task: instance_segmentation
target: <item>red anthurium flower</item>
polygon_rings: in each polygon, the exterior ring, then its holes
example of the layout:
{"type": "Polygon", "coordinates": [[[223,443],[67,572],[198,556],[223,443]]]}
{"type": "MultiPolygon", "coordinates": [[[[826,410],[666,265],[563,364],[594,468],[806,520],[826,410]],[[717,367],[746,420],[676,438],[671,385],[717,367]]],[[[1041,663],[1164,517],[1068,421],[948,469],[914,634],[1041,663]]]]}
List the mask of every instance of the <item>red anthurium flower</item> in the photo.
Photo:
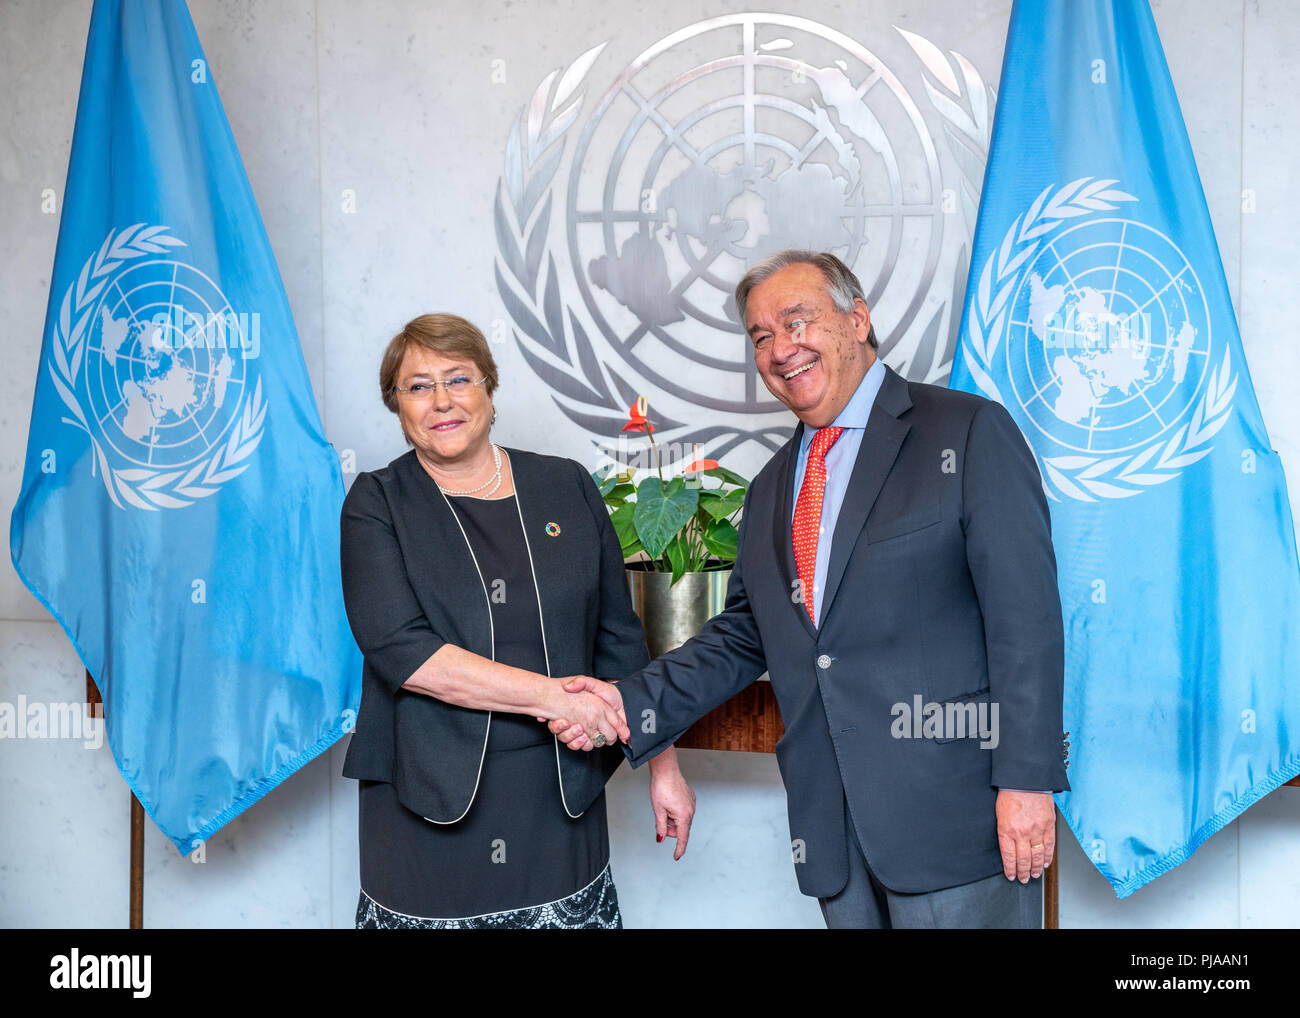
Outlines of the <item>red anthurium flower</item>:
{"type": "Polygon", "coordinates": [[[704,459],[695,461],[685,468],[685,473],[693,473],[699,471],[705,471],[719,468],[719,464],[716,460],[710,459],[704,459]]]}
{"type": "Polygon", "coordinates": [[[652,432],[656,429],[650,424],[646,415],[649,405],[643,396],[629,408],[629,421],[620,429],[624,432],[652,432]]]}

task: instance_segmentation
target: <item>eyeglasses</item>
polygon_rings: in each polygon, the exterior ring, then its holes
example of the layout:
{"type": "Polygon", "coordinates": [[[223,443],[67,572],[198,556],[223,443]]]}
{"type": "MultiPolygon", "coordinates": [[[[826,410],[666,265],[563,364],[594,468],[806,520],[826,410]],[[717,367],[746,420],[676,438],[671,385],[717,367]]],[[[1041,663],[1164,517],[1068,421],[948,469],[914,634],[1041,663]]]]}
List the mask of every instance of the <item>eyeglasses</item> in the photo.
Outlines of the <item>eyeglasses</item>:
{"type": "Polygon", "coordinates": [[[432,400],[438,385],[442,385],[445,391],[452,397],[464,397],[476,386],[481,385],[486,381],[486,376],[476,381],[465,376],[460,375],[444,380],[435,379],[418,381],[406,388],[394,386],[393,390],[404,401],[412,403],[422,403],[432,400]]]}

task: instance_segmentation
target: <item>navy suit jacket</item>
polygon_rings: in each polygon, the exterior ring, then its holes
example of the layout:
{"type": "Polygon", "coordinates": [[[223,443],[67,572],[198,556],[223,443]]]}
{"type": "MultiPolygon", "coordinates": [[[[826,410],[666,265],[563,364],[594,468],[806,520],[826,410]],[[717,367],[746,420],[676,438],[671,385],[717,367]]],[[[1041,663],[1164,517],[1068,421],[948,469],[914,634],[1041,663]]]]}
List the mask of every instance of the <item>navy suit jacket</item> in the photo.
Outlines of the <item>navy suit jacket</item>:
{"type": "Polygon", "coordinates": [[[738,554],[724,608],[697,636],[620,684],[633,737],[627,753],[635,766],[655,755],[697,719],[768,671],[786,729],[775,751],[786,789],[794,862],[802,893],[825,898],[840,891],[848,878],[844,800],[869,865],[883,885],[900,892],[930,892],[1001,872],[994,803],[999,788],[1066,790],[1062,727],[1063,633],[1049,516],[1034,456],[1005,408],[978,396],[909,381],[889,369],[871,412],[833,537],[820,629],[814,627],[798,597],[791,538],[792,485],[802,426],[752,481],[743,511],[738,554]],[[931,703],[997,708],[997,748],[981,748],[979,736],[901,737],[900,705],[913,706],[931,703]]]}

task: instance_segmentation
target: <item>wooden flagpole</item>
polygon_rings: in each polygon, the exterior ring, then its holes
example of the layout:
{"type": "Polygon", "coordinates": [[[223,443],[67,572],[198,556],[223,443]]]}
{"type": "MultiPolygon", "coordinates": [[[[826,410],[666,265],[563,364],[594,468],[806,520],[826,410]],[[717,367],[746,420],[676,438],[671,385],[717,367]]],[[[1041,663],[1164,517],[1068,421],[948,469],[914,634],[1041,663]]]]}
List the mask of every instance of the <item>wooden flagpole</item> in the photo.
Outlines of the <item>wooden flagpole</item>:
{"type": "MultiPolygon", "coordinates": [[[[130,812],[130,863],[129,886],[129,929],[143,929],[143,859],[144,837],[144,809],[132,792],[130,812]]],[[[103,717],[102,698],[90,672],[86,669],[86,702],[90,708],[99,707],[99,717],[103,717]]]]}

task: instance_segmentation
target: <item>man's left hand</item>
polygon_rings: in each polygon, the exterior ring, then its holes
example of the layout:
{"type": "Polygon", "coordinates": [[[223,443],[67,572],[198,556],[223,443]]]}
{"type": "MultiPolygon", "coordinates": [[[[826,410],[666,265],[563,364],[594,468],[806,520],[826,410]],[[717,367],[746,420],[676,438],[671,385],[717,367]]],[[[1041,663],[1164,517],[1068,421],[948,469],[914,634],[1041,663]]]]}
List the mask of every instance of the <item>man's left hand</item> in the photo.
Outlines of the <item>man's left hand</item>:
{"type": "Polygon", "coordinates": [[[1028,792],[1003,789],[997,795],[996,808],[998,839],[1006,878],[1026,883],[1032,877],[1037,879],[1052,862],[1055,846],[1055,809],[1053,795],[1047,792],[1028,792]]]}

